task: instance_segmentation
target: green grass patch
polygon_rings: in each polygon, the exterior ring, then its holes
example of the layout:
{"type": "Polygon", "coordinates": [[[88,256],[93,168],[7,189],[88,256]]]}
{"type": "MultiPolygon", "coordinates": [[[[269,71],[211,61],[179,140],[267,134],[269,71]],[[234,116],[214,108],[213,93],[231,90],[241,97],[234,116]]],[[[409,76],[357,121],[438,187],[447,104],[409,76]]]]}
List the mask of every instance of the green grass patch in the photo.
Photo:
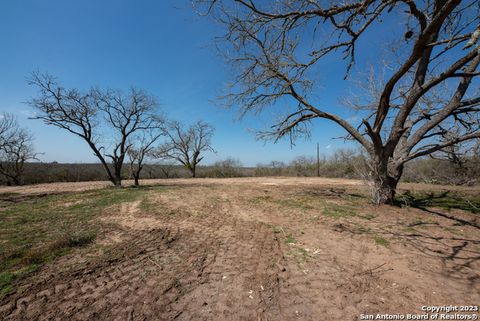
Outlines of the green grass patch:
{"type": "Polygon", "coordinates": [[[13,288],[14,282],[32,273],[42,265],[62,255],[69,253],[72,249],[86,246],[92,243],[102,227],[94,218],[107,208],[121,203],[135,201],[144,195],[145,191],[152,188],[112,188],[68,194],[24,197],[19,201],[6,205],[0,213],[0,275],[0,297],[10,292],[13,288]]]}
{"type": "Polygon", "coordinates": [[[357,215],[356,211],[352,208],[348,206],[344,205],[334,204],[329,204],[324,206],[322,213],[325,216],[335,218],[352,217],[357,215]]]}
{"type": "Polygon", "coordinates": [[[309,255],[306,249],[299,247],[297,248],[296,249],[297,253],[296,255],[296,259],[298,264],[302,264],[303,263],[308,259],[309,255]]]}
{"type": "Polygon", "coordinates": [[[289,244],[294,244],[298,241],[290,234],[289,233],[286,237],[286,243],[289,244]]]}
{"type": "Polygon", "coordinates": [[[371,213],[369,213],[365,215],[359,215],[360,218],[367,220],[371,220],[377,217],[377,216],[371,213]]]}
{"type": "Polygon", "coordinates": [[[0,298],[10,293],[13,289],[13,284],[15,280],[25,277],[35,272],[40,267],[36,264],[31,264],[13,272],[6,272],[0,273],[0,298]]]}
{"type": "Polygon", "coordinates": [[[282,207],[302,209],[303,210],[311,210],[315,208],[319,203],[319,199],[308,195],[294,196],[287,197],[279,199],[273,197],[269,195],[263,195],[248,199],[248,202],[252,204],[258,204],[269,203],[278,205],[282,207]]]}
{"type": "Polygon", "coordinates": [[[305,249],[300,247],[298,249],[297,247],[297,251],[304,257],[307,257],[308,255],[308,251],[305,249]]]}
{"type": "Polygon", "coordinates": [[[281,226],[277,226],[270,223],[258,220],[256,221],[259,225],[260,224],[264,225],[272,230],[274,234],[285,233],[283,228],[281,226]]]}
{"type": "Polygon", "coordinates": [[[5,272],[0,274],[0,297],[4,296],[12,291],[12,284],[16,277],[14,273],[9,272],[5,272]]]}
{"type": "Polygon", "coordinates": [[[278,203],[280,206],[292,208],[296,208],[304,210],[311,210],[315,208],[315,201],[308,197],[301,197],[297,198],[288,198],[279,200],[278,203]]]}
{"type": "Polygon", "coordinates": [[[385,247],[389,245],[390,243],[390,242],[381,236],[377,235],[376,234],[373,238],[376,244],[381,246],[385,246],[385,247]]]}
{"type": "Polygon", "coordinates": [[[366,227],[361,224],[355,222],[351,222],[354,226],[357,234],[363,234],[370,233],[370,228],[366,227]]]}

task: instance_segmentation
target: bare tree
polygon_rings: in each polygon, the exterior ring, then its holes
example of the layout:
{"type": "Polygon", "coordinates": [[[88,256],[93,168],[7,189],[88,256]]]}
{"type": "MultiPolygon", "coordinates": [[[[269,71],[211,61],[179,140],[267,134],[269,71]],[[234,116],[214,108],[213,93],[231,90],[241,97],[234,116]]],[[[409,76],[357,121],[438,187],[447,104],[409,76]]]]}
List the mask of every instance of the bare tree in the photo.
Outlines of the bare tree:
{"type": "Polygon", "coordinates": [[[135,136],[131,141],[130,145],[131,145],[127,153],[129,159],[130,171],[133,178],[135,187],[139,185],[139,180],[142,169],[144,168],[145,162],[148,158],[152,158],[154,156],[153,152],[156,147],[155,145],[163,134],[162,130],[164,121],[163,119],[158,117],[156,125],[147,130],[142,131],[140,135],[135,136]]]}
{"type": "MultiPolygon", "coordinates": [[[[207,11],[225,25],[227,31],[219,45],[237,71],[231,91],[225,98],[231,106],[240,106],[243,112],[258,111],[267,106],[280,102],[287,107],[281,120],[262,136],[278,139],[287,135],[292,139],[309,133],[310,123],[316,119],[325,119],[334,122],[345,130],[348,138],[357,141],[367,152],[371,160],[371,177],[374,183],[374,202],[379,203],[393,203],[398,180],[402,177],[405,162],[443,150],[460,143],[469,144],[480,139],[479,111],[480,99],[477,79],[480,60],[480,14],[480,6],[477,0],[380,0],[358,1],[283,0],[273,1],[239,0],[196,0],[197,4],[206,6],[207,11]],[[374,83],[377,94],[366,104],[357,106],[357,111],[363,119],[358,126],[332,112],[333,108],[323,108],[316,76],[321,73],[322,63],[336,61],[345,68],[345,80],[351,71],[360,50],[368,48],[367,54],[375,61],[381,61],[387,49],[395,46],[395,53],[384,58],[393,59],[383,77],[376,75],[374,83]],[[383,31],[383,40],[376,45],[362,43],[367,34],[383,31]]],[[[378,66],[373,65],[374,70],[379,74],[378,66]]]]}
{"type": "Polygon", "coordinates": [[[208,151],[214,151],[211,145],[211,139],[215,129],[210,125],[201,121],[199,121],[191,125],[188,129],[184,129],[184,127],[180,122],[172,121],[165,128],[164,133],[166,137],[166,141],[157,152],[157,157],[167,159],[171,159],[179,162],[191,172],[192,177],[196,177],[196,170],[197,166],[203,159],[202,154],[208,151]]]}
{"type": "Polygon", "coordinates": [[[15,135],[15,134],[18,130],[18,124],[14,115],[8,113],[4,113],[0,115],[0,148],[3,148],[15,135]]]}
{"type": "Polygon", "coordinates": [[[170,160],[169,161],[163,162],[158,163],[157,166],[159,169],[161,173],[161,178],[174,178],[179,177],[178,173],[176,170],[177,165],[175,165],[174,161],[170,160]]]}
{"type": "Polygon", "coordinates": [[[34,152],[33,143],[33,137],[31,133],[24,129],[19,127],[17,120],[12,114],[5,113],[0,116],[0,174],[4,176],[8,185],[18,185],[22,184],[22,178],[24,171],[24,166],[27,161],[36,160],[37,153],[34,152]]]}
{"type": "Polygon", "coordinates": [[[43,120],[46,124],[56,126],[82,138],[89,146],[103,166],[110,181],[116,186],[121,186],[123,164],[126,156],[133,143],[130,138],[139,133],[157,126],[157,110],[158,104],[154,98],[143,91],[133,88],[126,94],[120,91],[93,89],[83,92],[76,89],[67,89],[59,85],[52,76],[45,74],[33,73],[28,82],[39,89],[39,96],[29,102],[40,113],[34,119],[43,120]]]}

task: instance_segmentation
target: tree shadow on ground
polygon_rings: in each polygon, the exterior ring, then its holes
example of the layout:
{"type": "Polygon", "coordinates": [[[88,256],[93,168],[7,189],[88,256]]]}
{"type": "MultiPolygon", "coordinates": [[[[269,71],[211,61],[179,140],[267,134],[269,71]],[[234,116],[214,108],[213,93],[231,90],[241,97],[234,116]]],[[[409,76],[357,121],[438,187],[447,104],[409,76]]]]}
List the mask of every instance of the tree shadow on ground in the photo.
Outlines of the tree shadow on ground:
{"type": "Polygon", "coordinates": [[[390,235],[398,240],[403,240],[403,242],[411,246],[424,255],[433,258],[441,259],[442,269],[440,273],[446,277],[455,279],[468,281],[473,286],[480,281],[480,275],[477,264],[480,260],[480,240],[468,238],[452,236],[440,236],[424,231],[416,231],[412,233],[406,233],[398,231],[386,230],[382,230],[385,235],[390,235]]]}
{"type": "Polygon", "coordinates": [[[412,194],[410,191],[406,191],[395,199],[395,205],[400,207],[407,206],[413,207],[434,215],[443,217],[444,218],[455,221],[459,225],[468,225],[480,230],[480,226],[477,222],[477,216],[472,220],[467,220],[450,213],[446,213],[440,210],[443,209],[449,211],[453,209],[457,209],[474,214],[480,214],[480,197],[471,197],[461,196],[451,192],[452,191],[444,191],[437,194],[433,193],[412,194]]]}
{"type": "Polygon", "coordinates": [[[440,224],[430,224],[430,226],[416,225],[416,227],[422,228],[418,230],[411,228],[411,224],[406,224],[405,228],[411,229],[411,231],[402,230],[397,227],[395,228],[379,226],[360,231],[353,225],[346,223],[335,225],[335,231],[348,232],[355,234],[359,234],[368,235],[372,237],[379,235],[387,237],[390,244],[402,244],[411,248],[423,256],[439,260],[440,269],[436,268],[434,263],[427,264],[426,261],[421,264],[423,269],[431,273],[437,273],[446,278],[466,283],[473,288],[478,287],[480,280],[480,272],[478,268],[478,262],[480,262],[480,239],[474,237],[468,237],[447,233],[440,224]]]}
{"type": "MultiPolygon", "coordinates": [[[[395,237],[406,240],[414,247],[425,255],[436,257],[442,260],[444,271],[451,277],[455,277],[459,279],[467,279],[473,284],[480,280],[480,273],[472,271],[473,267],[480,259],[480,252],[478,248],[480,245],[480,240],[476,239],[468,239],[454,236],[450,237],[432,235],[425,231],[410,233],[404,233],[396,231],[385,231],[395,237]],[[468,269],[470,273],[466,273],[468,269]]],[[[460,195],[449,191],[445,191],[438,193],[431,192],[427,193],[418,193],[412,194],[409,190],[397,197],[395,205],[400,206],[408,206],[419,209],[427,213],[450,220],[455,222],[453,226],[469,226],[479,230],[478,215],[480,212],[480,197],[460,195]],[[461,217],[456,213],[449,212],[453,209],[463,210],[468,216],[461,217]],[[473,214],[474,218],[468,219],[473,216],[468,213],[473,214]]],[[[430,224],[440,228],[445,228],[440,224],[437,222],[430,224]]],[[[410,224],[409,228],[425,224],[410,224]]]]}
{"type": "Polygon", "coordinates": [[[479,268],[480,256],[480,240],[477,232],[479,228],[480,198],[474,195],[464,196],[449,191],[432,193],[412,193],[408,191],[397,197],[395,205],[399,207],[407,206],[418,209],[429,215],[432,215],[432,220],[424,220],[419,218],[413,221],[409,219],[391,226],[383,224],[373,224],[366,228],[359,229],[358,224],[345,222],[334,225],[336,231],[367,235],[373,238],[378,235],[386,237],[390,244],[404,244],[423,256],[439,260],[440,268],[433,263],[427,264],[422,264],[422,268],[431,273],[438,273],[446,278],[468,283],[472,288],[477,288],[480,283],[480,272],[479,268]],[[445,219],[451,221],[450,225],[445,219]]]}

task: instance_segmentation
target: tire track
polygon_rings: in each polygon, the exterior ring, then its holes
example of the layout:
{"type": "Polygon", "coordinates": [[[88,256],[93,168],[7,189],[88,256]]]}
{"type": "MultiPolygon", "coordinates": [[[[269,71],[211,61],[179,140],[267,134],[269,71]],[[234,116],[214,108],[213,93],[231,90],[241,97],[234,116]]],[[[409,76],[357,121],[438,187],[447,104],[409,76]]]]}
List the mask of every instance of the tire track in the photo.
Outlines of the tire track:
{"type": "Polygon", "coordinates": [[[176,221],[157,222],[163,227],[146,230],[124,230],[123,242],[115,245],[108,257],[101,257],[55,275],[50,275],[47,267],[38,278],[42,280],[9,296],[0,302],[0,318],[7,321],[16,320],[208,320],[218,317],[231,320],[250,319],[265,320],[280,316],[280,310],[277,301],[279,291],[276,264],[281,254],[276,240],[271,230],[263,226],[228,215],[220,215],[214,210],[214,214],[195,219],[189,217],[176,221]]]}

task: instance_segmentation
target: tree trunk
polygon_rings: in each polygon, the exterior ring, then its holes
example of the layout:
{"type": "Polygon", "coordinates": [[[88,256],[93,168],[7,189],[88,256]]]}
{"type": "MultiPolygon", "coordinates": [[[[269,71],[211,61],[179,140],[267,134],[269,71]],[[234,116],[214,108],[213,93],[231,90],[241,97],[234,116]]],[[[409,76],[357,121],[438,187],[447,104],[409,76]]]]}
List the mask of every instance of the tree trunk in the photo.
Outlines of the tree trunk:
{"type": "Polygon", "coordinates": [[[16,186],[17,186],[21,185],[21,181],[18,177],[14,176],[16,177],[13,177],[13,181],[16,186]]]}
{"type": "Polygon", "coordinates": [[[112,181],[115,187],[121,187],[122,180],[121,173],[117,170],[115,170],[114,177],[113,176],[113,181],[112,181]]]}
{"type": "Polygon", "coordinates": [[[195,167],[191,167],[190,171],[191,169],[192,178],[195,178],[196,176],[196,168],[195,167]]]}
{"type": "Polygon", "coordinates": [[[139,175],[135,174],[133,175],[134,179],[134,184],[135,186],[139,186],[139,175]]]}
{"type": "Polygon", "coordinates": [[[121,187],[122,177],[122,163],[118,162],[113,164],[114,170],[114,178],[113,182],[115,187],[121,187]]]}
{"type": "Polygon", "coordinates": [[[121,187],[121,178],[119,177],[114,177],[113,181],[112,179],[112,183],[113,183],[115,187],[121,187]]]}
{"type": "Polygon", "coordinates": [[[374,165],[373,182],[374,183],[373,190],[373,200],[376,205],[385,204],[394,205],[395,197],[397,186],[403,171],[403,165],[395,166],[392,164],[388,165],[388,160],[377,161],[374,165]]]}
{"type": "Polygon", "coordinates": [[[398,181],[399,180],[395,178],[387,175],[382,177],[374,177],[374,183],[373,200],[377,205],[382,204],[387,204],[392,205],[394,202],[398,181]]]}

